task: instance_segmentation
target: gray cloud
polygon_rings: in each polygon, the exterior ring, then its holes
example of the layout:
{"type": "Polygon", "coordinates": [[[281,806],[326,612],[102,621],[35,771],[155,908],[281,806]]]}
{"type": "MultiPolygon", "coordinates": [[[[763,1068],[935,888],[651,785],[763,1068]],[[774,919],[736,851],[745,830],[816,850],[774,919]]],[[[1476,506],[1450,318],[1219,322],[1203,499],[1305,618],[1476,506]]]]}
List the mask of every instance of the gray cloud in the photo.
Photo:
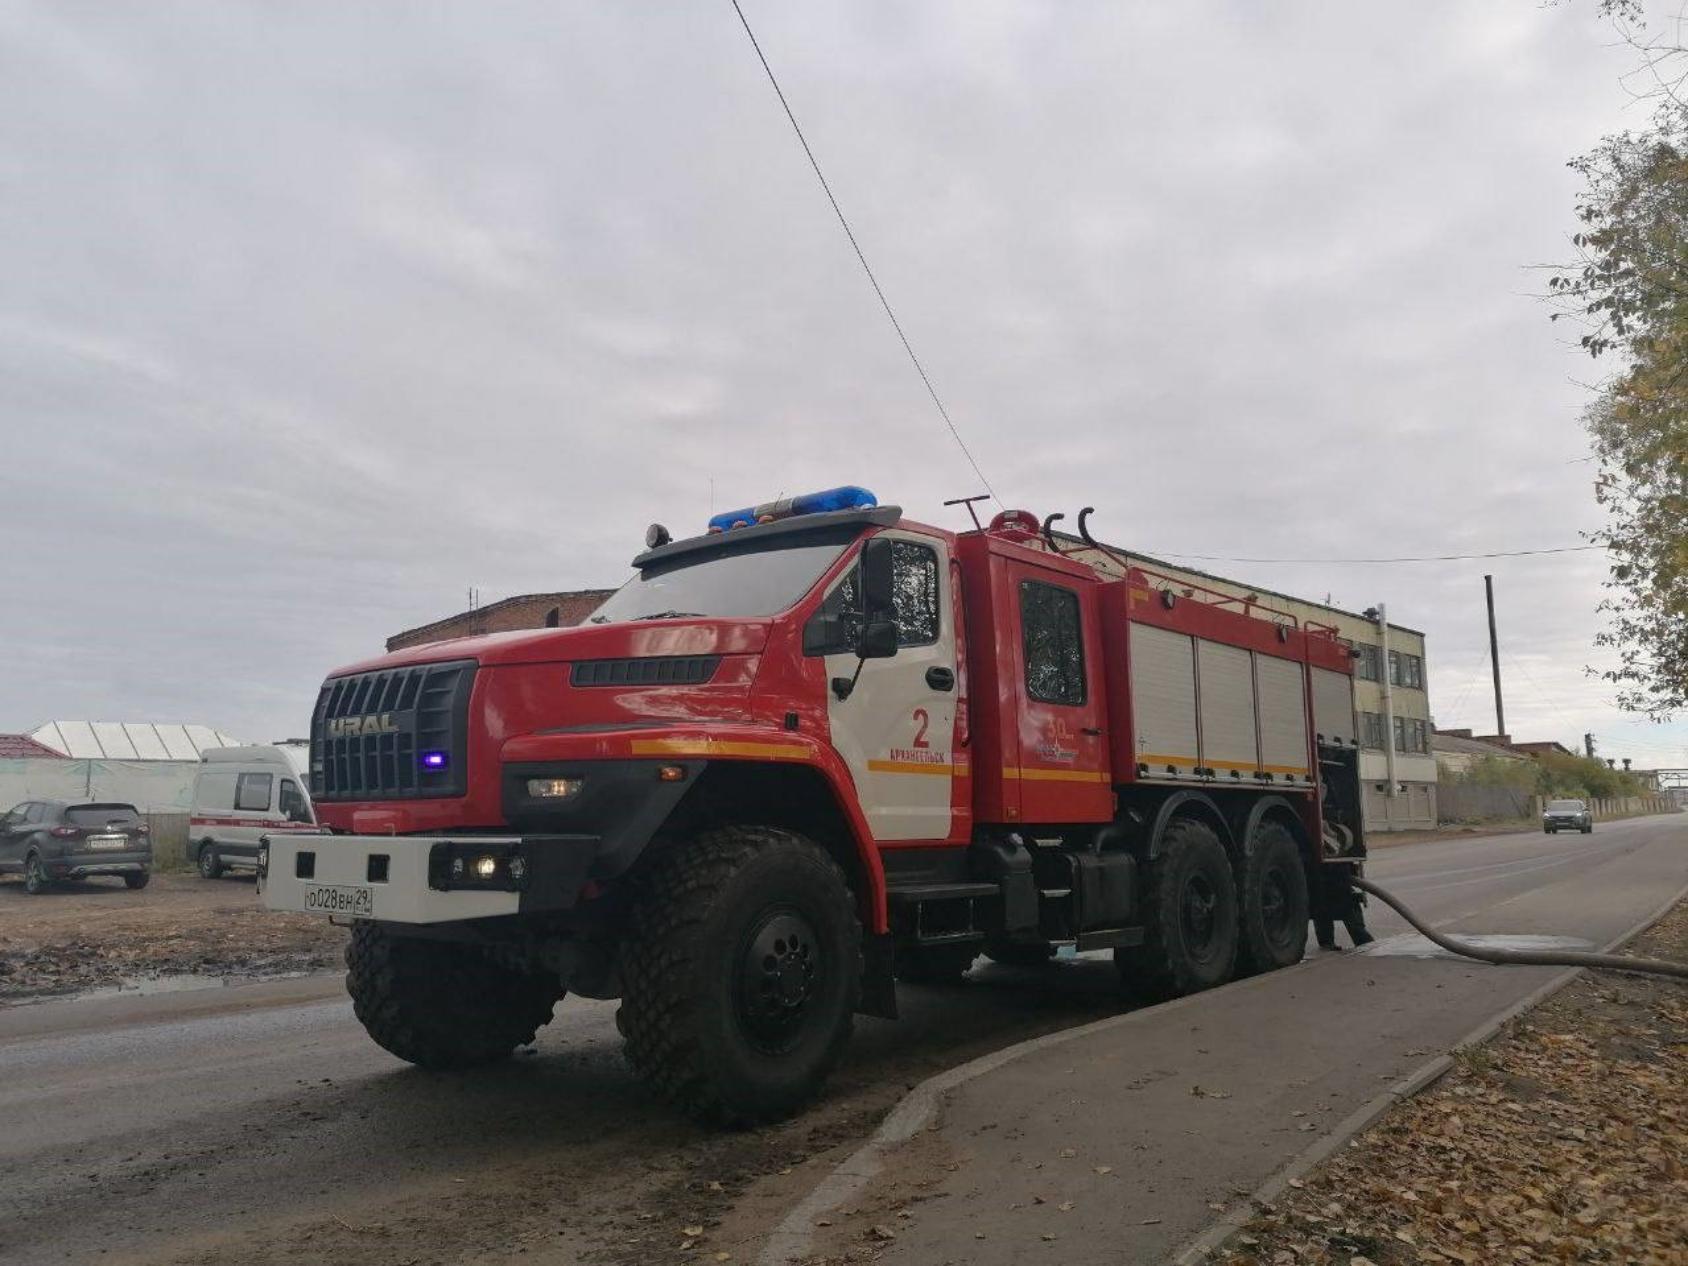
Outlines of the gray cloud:
{"type": "MultiPolygon", "coordinates": [[[[13,479],[0,581],[13,596],[0,672],[0,728],[68,715],[196,720],[259,739],[299,730],[324,670],[374,651],[387,633],[457,609],[471,583],[485,595],[618,581],[649,518],[691,525],[717,507],[850,480],[953,527],[937,503],[974,485],[880,314],[725,4],[439,6],[0,3],[0,276],[0,435],[13,479]]],[[[1590,369],[1546,320],[1530,265],[1563,257],[1576,181],[1562,164],[1607,131],[1639,121],[1616,84],[1628,61],[1583,7],[1531,8],[953,3],[750,7],[751,16],[910,334],[1003,499],[1044,512],[1094,503],[1110,535],[1140,548],[1280,557],[1443,552],[1566,544],[1598,521],[1578,418],[1590,369]]],[[[1688,756],[1688,730],[1636,727],[1585,677],[1603,563],[1578,555],[1498,562],[1514,732],[1567,739],[1594,728],[1613,754],[1688,756]]],[[[1433,703],[1441,723],[1486,725],[1480,563],[1389,568],[1233,566],[1261,583],[1391,612],[1430,633],[1433,703]]]]}

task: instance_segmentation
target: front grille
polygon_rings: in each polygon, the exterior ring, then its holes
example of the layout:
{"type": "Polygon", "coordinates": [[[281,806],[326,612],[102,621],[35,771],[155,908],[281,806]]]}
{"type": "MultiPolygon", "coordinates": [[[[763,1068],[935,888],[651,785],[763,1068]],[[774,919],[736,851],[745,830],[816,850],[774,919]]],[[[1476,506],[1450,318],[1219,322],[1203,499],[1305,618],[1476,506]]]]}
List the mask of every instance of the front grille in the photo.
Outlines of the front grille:
{"type": "Polygon", "coordinates": [[[322,801],[366,800],[445,797],[464,794],[467,783],[467,716],[476,663],[463,660],[381,670],[328,679],[321,689],[312,719],[310,750],[312,795],[322,801]],[[425,766],[424,757],[439,763],[425,766]]]}
{"type": "Polygon", "coordinates": [[[720,662],[719,656],[661,656],[652,657],[579,661],[572,664],[570,682],[574,687],[596,687],[630,685],[689,685],[705,683],[712,678],[720,662]]]}

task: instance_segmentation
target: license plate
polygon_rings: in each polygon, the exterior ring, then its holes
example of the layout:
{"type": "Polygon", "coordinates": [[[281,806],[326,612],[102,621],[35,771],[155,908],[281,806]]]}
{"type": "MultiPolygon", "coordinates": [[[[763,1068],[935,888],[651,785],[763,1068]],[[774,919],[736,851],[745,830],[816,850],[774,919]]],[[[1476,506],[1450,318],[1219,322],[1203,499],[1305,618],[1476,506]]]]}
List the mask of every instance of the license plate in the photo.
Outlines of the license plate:
{"type": "Polygon", "coordinates": [[[373,912],[373,889],[359,886],[325,885],[305,885],[304,908],[309,912],[357,917],[370,917],[373,912]]]}
{"type": "Polygon", "coordinates": [[[127,837],[123,835],[97,835],[88,837],[87,844],[90,849],[97,850],[119,850],[127,847],[129,842],[127,837]]]}

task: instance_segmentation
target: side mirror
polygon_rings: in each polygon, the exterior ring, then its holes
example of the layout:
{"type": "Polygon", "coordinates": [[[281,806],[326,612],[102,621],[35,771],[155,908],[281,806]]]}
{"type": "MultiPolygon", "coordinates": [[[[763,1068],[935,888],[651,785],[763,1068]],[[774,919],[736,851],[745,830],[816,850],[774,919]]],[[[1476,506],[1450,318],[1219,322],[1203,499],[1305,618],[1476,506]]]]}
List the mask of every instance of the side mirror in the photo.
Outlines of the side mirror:
{"type": "Polygon", "coordinates": [[[856,652],[859,659],[869,659],[888,658],[896,655],[898,647],[898,628],[892,619],[879,618],[869,620],[862,629],[857,641],[856,652]]]}
{"type": "Polygon", "coordinates": [[[893,563],[894,541],[882,535],[871,539],[864,545],[861,556],[861,579],[864,611],[870,623],[891,615],[895,608],[895,591],[893,579],[893,563]]]}

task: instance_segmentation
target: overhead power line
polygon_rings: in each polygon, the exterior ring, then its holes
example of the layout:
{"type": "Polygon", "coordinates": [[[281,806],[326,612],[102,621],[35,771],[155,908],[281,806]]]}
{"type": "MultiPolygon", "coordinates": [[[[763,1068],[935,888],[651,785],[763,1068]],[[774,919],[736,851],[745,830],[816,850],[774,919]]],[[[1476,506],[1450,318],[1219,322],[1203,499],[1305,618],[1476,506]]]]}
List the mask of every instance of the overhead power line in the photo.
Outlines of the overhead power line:
{"type": "Polygon", "coordinates": [[[1001,502],[961,435],[894,312],[829,184],[759,43],[738,0],[730,0],[738,17],[822,188],[825,193],[854,252],[900,341],[949,431],[985,490],[1001,506],[1001,502]]]}
{"type": "Polygon", "coordinates": [[[1558,554],[1603,549],[1603,545],[1590,544],[1574,546],[1474,553],[1372,558],[1272,558],[1227,556],[1144,549],[1140,553],[1172,558],[1258,564],[1390,564],[1462,560],[1558,554]]]}

